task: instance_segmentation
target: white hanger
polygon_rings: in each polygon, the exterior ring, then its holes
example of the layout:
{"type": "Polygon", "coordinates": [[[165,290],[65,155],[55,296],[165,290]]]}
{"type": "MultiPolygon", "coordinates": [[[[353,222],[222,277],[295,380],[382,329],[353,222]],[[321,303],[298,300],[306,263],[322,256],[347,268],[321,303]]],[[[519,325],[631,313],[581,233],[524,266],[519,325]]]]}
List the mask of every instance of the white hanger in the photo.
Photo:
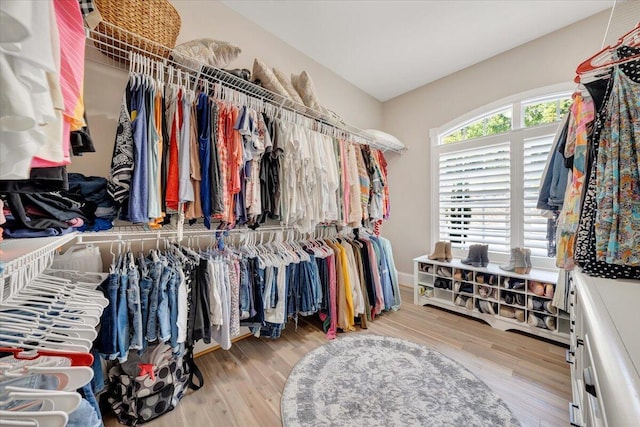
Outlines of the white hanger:
{"type": "Polygon", "coordinates": [[[1,316],[0,319],[5,323],[3,326],[4,330],[11,330],[18,332],[21,330],[25,332],[35,334],[52,332],[50,333],[73,338],[82,339],[82,343],[88,341],[92,342],[97,336],[96,328],[87,328],[77,327],[83,325],[63,325],[54,321],[50,323],[41,322],[39,319],[29,320],[22,318],[13,318],[9,316],[1,316]],[[7,324],[6,320],[10,320],[14,323],[7,324]]]}
{"type": "Polygon", "coordinates": [[[38,411],[62,411],[69,414],[76,410],[79,406],[82,400],[80,394],[76,392],[56,391],[51,391],[47,390],[8,386],[4,390],[8,395],[9,399],[0,402],[0,404],[5,404],[16,401],[32,401],[31,404],[40,402],[43,404],[38,411]]]}
{"type": "Polygon", "coordinates": [[[10,420],[0,419],[0,426],[13,427],[40,427],[39,423],[35,420],[10,420]]]}
{"type": "MultiPolygon", "coordinates": [[[[10,312],[5,310],[6,311],[0,311],[0,320],[9,319],[13,321],[28,323],[31,322],[36,325],[41,324],[54,324],[72,327],[76,330],[95,330],[95,327],[89,324],[85,324],[82,318],[71,319],[60,316],[50,317],[40,312],[32,310],[28,311],[33,315],[27,315],[19,313],[10,312]]],[[[20,310],[24,312],[28,310],[20,310]]]]}
{"type": "MultiPolygon", "coordinates": [[[[68,421],[68,416],[65,412],[59,411],[47,411],[43,412],[29,411],[6,411],[2,410],[0,413],[0,419],[10,421],[8,420],[21,421],[34,421],[36,426],[51,427],[65,427],[68,421]]],[[[17,426],[21,424],[13,424],[17,426]]]]}
{"type": "Polygon", "coordinates": [[[91,325],[95,327],[99,322],[99,318],[102,314],[88,313],[80,308],[67,308],[65,309],[49,305],[40,304],[29,306],[24,305],[25,300],[21,302],[7,301],[0,304],[0,316],[4,311],[11,310],[17,310],[31,313],[38,316],[50,317],[49,313],[53,311],[57,312],[54,318],[74,321],[91,325]]]}
{"type": "Polygon", "coordinates": [[[34,375],[55,376],[58,380],[57,390],[59,390],[71,392],[81,388],[90,382],[93,377],[93,371],[91,367],[83,366],[57,367],[50,367],[28,366],[18,371],[5,372],[3,381],[8,382],[15,379],[17,383],[19,378],[34,375]]]}

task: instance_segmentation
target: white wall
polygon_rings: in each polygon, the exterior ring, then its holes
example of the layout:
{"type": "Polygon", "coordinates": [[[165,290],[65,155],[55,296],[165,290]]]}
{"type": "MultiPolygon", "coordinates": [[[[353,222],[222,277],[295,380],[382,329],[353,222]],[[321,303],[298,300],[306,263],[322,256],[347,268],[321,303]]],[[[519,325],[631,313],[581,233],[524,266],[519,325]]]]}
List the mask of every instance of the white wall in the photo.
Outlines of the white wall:
{"type": "MultiPolygon", "coordinates": [[[[430,216],[438,214],[431,209],[428,193],[430,186],[430,149],[429,130],[443,125],[471,111],[500,99],[529,90],[572,81],[577,65],[600,50],[610,11],[605,11],[572,25],[419,88],[384,103],[383,118],[383,130],[397,136],[410,150],[402,156],[388,156],[392,208],[391,218],[383,227],[383,234],[392,241],[397,269],[405,273],[413,273],[411,260],[416,257],[431,252],[437,237],[430,236],[430,216]]],[[[640,2],[619,3],[609,33],[611,42],[632,28],[640,18],[640,2]]]]}
{"type": "MultiPolygon", "coordinates": [[[[326,107],[336,112],[348,123],[363,128],[379,128],[382,124],[382,103],[354,86],[331,71],[221,3],[216,1],[194,1],[183,0],[172,2],[181,16],[182,24],[177,44],[197,38],[211,38],[236,43],[242,50],[242,54],[227,68],[252,68],[254,58],[259,58],[269,66],[278,68],[287,74],[296,73],[306,70],[313,79],[320,102],[326,107]]],[[[108,176],[120,104],[126,83],[127,73],[88,60],[85,72],[85,103],[91,132],[98,152],[74,158],[69,170],[89,175],[108,176]]],[[[97,53],[92,49],[88,49],[88,57],[97,53]]]]}

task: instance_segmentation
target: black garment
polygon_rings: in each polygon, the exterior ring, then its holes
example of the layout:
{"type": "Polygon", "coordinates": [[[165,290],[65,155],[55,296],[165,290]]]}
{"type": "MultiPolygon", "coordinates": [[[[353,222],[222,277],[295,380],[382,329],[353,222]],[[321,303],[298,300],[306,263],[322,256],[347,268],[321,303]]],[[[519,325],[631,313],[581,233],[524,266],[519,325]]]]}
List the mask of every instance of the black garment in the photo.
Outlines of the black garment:
{"type": "MultiPolygon", "coordinates": [[[[264,307],[263,296],[265,284],[264,270],[260,271],[257,258],[250,258],[246,260],[247,264],[247,270],[240,269],[241,274],[248,273],[248,277],[250,289],[250,298],[252,298],[252,311],[256,313],[249,318],[241,321],[241,326],[254,327],[260,327],[264,325],[264,307]]],[[[240,278],[240,283],[242,283],[243,277],[240,278]]]]}
{"type": "Polygon", "coordinates": [[[66,166],[57,166],[59,167],[36,168],[31,169],[29,179],[19,180],[0,180],[0,193],[27,193],[48,192],[68,190],[68,180],[66,166]]]}
{"type": "Polygon", "coordinates": [[[267,130],[271,138],[272,143],[272,147],[265,152],[261,160],[259,173],[262,208],[262,213],[257,222],[264,223],[267,219],[280,220],[280,169],[281,159],[284,153],[281,147],[279,125],[276,120],[272,120],[265,116],[263,116],[267,130]]]}
{"type": "MultiPolygon", "coordinates": [[[[53,228],[59,231],[65,230],[70,227],[65,221],[53,218],[27,216],[22,198],[23,195],[16,193],[9,193],[7,197],[8,204],[14,220],[8,220],[4,225],[5,228],[18,229],[23,228],[33,230],[44,230],[48,228],[53,228]]],[[[29,204],[28,200],[24,203],[29,204]]]]}
{"type": "Polygon", "coordinates": [[[197,266],[195,285],[192,290],[194,315],[193,338],[194,342],[201,339],[207,344],[211,342],[211,325],[210,312],[209,289],[209,285],[212,279],[209,275],[208,268],[208,261],[202,258],[197,266]]]}
{"type": "Polygon", "coordinates": [[[187,318],[187,328],[186,343],[187,347],[193,346],[195,342],[194,336],[196,308],[198,299],[193,296],[197,293],[196,289],[197,263],[191,259],[183,265],[183,271],[185,278],[185,287],[187,294],[188,317],[187,318]]]}
{"type": "Polygon", "coordinates": [[[372,267],[370,261],[368,247],[363,239],[358,239],[362,244],[362,248],[360,248],[363,265],[363,269],[365,282],[369,301],[372,306],[375,306],[376,298],[376,290],[374,281],[372,273],[372,267]]]}
{"type": "Polygon", "coordinates": [[[78,130],[70,132],[70,144],[72,152],[75,156],[82,156],[83,153],[94,152],[96,151],[92,140],[88,126],[88,123],[85,110],[84,116],[85,126],[78,130]]]}

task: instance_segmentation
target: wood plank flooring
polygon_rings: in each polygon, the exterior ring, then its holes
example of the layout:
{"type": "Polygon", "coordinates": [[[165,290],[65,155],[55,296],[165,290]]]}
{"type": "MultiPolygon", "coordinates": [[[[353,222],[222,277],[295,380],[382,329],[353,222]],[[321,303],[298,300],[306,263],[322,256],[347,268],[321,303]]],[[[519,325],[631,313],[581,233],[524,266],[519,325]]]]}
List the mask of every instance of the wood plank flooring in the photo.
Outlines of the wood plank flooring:
{"type": "MultiPolygon", "coordinates": [[[[387,313],[369,324],[369,329],[353,333],[370,333],[406,339],[437,350],[468,368],[502,398],[525,427],[568,426],[568,403],[571,396],[570,373],[564,358],[566,348],[518,333],[499,331],[480,321],[433,307],[423,307],[412,305],[412,289],[402,288],[403,305],[398,312],[387,313]]],[[[152,427],[174,427],[281,426],[280,397],[289,373],[298,360],[310,351],[327,342],[317,320],[302,318],[296,330],[293,323],[289,322],[280,339],[274,341],[250,337],[234,343],[229,351],[218,350],[196,358],[205,378],[205,386],[197,392],[189,392],[175,410],[145,425],[152,427]]],[[[114,427],[119,425],[114,415],[105,415],[105,427],[114,427]]]]}

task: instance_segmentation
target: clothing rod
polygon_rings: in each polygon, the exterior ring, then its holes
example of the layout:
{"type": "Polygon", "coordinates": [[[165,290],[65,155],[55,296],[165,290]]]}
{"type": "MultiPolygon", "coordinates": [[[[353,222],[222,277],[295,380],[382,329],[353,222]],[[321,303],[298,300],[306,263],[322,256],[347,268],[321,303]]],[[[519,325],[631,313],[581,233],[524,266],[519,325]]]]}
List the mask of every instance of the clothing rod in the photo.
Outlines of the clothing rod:
{"type": "MultiPolygon", "coordinates": [[[[174,238],[178,235],[178,230],[173,229],[169,230],[147,230],[142,229],[138,230],[127,230],[123,231],[117,230],[106,232],[100,232],[93,234],[84,233],[76,236],[75,244],[109,243],[115,241],[123,241],[127,240],[136,241],[153,241],[174,238]],[[133,236],[148,236],[155,235],[155,237],[147,237],[137,238],[133,236]],[[102,238],[102,240],[93,240],[91,237],[102,238]],[[104,240],[106,236],[111,237],[111,240],[104,240]]],[[[247,228],[237,228],[228,230],[208,229],[200,228],[192,230],[184,229],[183,236],[206,235],[214,236],[221,233],[234,234],[240,234],[244,233],[255,234],[271,233],[296,230],[296,227],[272,226],[266,226],[254,230],[247,228]]]]}
{"type": "Polygon", "coordinates": [[[343,122],[339,119],[328,114],[307,107],[281,95],[272,92],[225,71],[208,65],[196,59],[182,55],[171,58],[172,49],[136,35],[107,22],[101,22],[101,31],[86,29],[87,51],[86,59],[128,72],[131,52],[137,53],[158,63],[163,65],[165,72],[170,66],[188,75],[190,86],[196,86],[199,79],[204,79],[213,84],[219,84],[251,99],[250,103],[267,104],[276,111],[283,111],[310,119],[315,123],[318,132],[326,133],[329,129],[334,137],[342,137],[353,142],[369,145],[382,151],[390,151],[400,153],[404,150],[386,146],[361,129],[343,122]]]}

